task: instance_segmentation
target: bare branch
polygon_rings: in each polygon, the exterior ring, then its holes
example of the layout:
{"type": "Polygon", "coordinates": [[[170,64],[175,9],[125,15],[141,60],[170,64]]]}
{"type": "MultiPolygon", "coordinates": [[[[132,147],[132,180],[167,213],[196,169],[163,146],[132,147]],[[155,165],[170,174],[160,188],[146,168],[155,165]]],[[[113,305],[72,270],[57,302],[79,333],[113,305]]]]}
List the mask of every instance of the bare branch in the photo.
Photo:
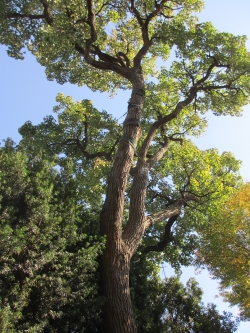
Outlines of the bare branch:
{"type": "Polygon", "coordinates": [[[240,89],[236,87],[231,85],[232,84],[226,84],[228,85],[223,85],[219,86],[215,85],[210,85],[202,87],[197,88],[197,91],[201,91],[218,90],[223,89],[236,90],[236,91],[240,90],[240,89]]]}
{"type": "Polygon", "coordinates": [[[33,20],[45,19],[46,22],[50,25],[52,25],[53,21],[52,13],[49,5],[47,1],[45,0],[40,0],[41,3],[44,9],[43,14],[29,14],[13,12],[7,13],[5,16],[5,18],[9,19],[10,18],[25,18],[33,20]]]}
{"type": "Polygon", "coordinates": [[[148,134],[143,143],[139,153],[139,157],[144,160],[145,160],[150,144],[154,137],[156,132],[161,126],[170,121],[176,118],[184,107],[190,104],[194,99],[196,95],[197,89],[198,88],[192,87],[190,90],[189,95],[185,100],[178,103],[175,108],[170,114],[165,116],[153,123],[148,133],[148,134]]]}
{"type": "Polygon", "coordinates": [[[111,161],[112,159],[111,154],[103,151],[94,153],[88,153],[85,149],[84,145],[81,144],[79,139],[77,139],[76,138],[75,143],[82,153],[87,159],[93,159],[97,157],[104,157],[106,160],[111,161]]]}
{"type": "Polygon", "coordinates": [[[169,218],[169,219],[165,226],[165,231],[163,237],[163,239],[155,245],[148,246],[144,249],[143,253],[148,253],[152,251],[158,252],[162,252],[166,247],[173,239],[172,232],[171,234],[171,229],[173,225],[176,221],[179,215],[180,214],[177,214],[173,216],[169,218]]]}
{"type": "MultiPolygon", "coordinates": [[[[175,223],[181,212],[181,208],[184,206],[187,206],[189,201],[196,201],[198,200],[197,196],[196,196],[192,194],[189,194],[184,196],[180,199],[174,201],[174,203],[170,204],[167,209],[168,210],[164,211],[154,214],[147,216],[145,220],[145,229],[151,225],[155,224],[155,223],[164,221],[164,220],[168,219],[168,220],[165,226],[165,230],[164,232],[163,239],[155,245],[146,247],[144,251],[146,253],[153,251],[160,252],[164,250],[165,248],[173,239],[171,232],[171,229],[174,223],[175,223]]],[[[171,199],[170,200],[173,202],[171,199]]]]}
{"type": "Polygon", "coordinates": [[[145,229],[146,229],[150,226],[158,222],[161,222],[166,220],[172,217],[180,214],[182,206],[185,204],[186,204],[186,200],[182,198],[181,199],[175,200],[175,202],[169,206],[168,206],[166,210],[147,216],[146,215],[144,223],[145,229]]]}
{"type": "Polygon", "coordinates": [[[115,147],[119,141],[117,139],[114,145],[111,149],[109,153],[102,151],[94,153],[90,153],[86,151],[86,142],[84,138],[83,142],[82,144],[78,138],[76,139],[68,139],[62,142],[55,143],[51,143],[48,145],[65,145],[70,146],[70,145],[78,147],[79,149],[86,158],[87,159],[93,159],[97,157],[102,157],[109,161],[112,161],[112,156],[111,156],[115,148],[115,147]]]}
{"type": "Polygon", "coordinates": [[[44,17],[48,24],[51,25],[53,23],[53,19],[51,10],[49,5],[47,1],[45,0],[40,0],[40,1],[42,4],[44,8],[44,17]]]}
{"type": "Polygon", "coordinates": [[[6,13],[5,18],[9,19],[10,18],[27,18],[32,20],[33,19],[37,19],[35,20],[41,19],[45,19],[45,18],[44,14],[39,15],[25,14],[18,13],[12,12],[11,12],[7,14],[6,13]]]}
{"type": "Polygon", "coordinates": [[[153,43],[153,39],[150,39],[149,36],[148,31],[148,27],[153,18],[160,14],[164,8],[164,4],[168,1],[166,0],[162,0],[158,5],[156,1],[155,4],[155,10],[154,10],[148,15],[146,19],[145,19],[141,17],[139,12],[136,8],[133,0],[130,1],[131,5],[130,10],[134,15],[141,29],[142,33],[143,45],[134,58],[134,65],[136,68],[140,66],[142,58],[145,56],[148,50],[153,43]]]}
{"type": "Polygon", "coordinates": [[[154,199],[158,197],[162,199],[167,201],[169,203],[165,206],[169,206],[175,203],[177,201],[173,199],[172,199],[168,196],[151,188],[152,187],[148,186],[148,191],[154,194],[153,195],[152,197],[151,197],[149,202],[153,202],[154,199]]]}

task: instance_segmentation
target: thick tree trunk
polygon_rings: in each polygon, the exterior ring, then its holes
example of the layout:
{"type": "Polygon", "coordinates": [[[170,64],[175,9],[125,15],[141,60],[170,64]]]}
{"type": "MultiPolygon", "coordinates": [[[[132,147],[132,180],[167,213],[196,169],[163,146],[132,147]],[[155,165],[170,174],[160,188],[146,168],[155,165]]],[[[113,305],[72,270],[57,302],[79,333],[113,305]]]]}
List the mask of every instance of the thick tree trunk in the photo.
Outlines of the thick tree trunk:
{"type": "MultiPolygon", "coordinates": [[[[144,84],[142,75],[140,71],[136,72],[134,69],[132,82],[133,88],[126,118],[124,122],[124,132],[119,145],[111,172],[108,179],[108,185],[106,198],[101,215],[100,220],[101,233],[107,238],[102,260],[101,280],[102,292],[105,299],[104,312],[103,310],[105,333],[136,333],[137,331],[130,295],[129,282],[129,277],[130,261],[135,248],[130,245],[128,241],[123,239],[122,221],[124,205],[124,194],[126,190],[128,176],[133,163],[134,151],[141,133],[140,126],[139,127],[144,99],[144,84]]],[[[141,212],[140,216],[144,218],[144,206],[141,212]]],[[[143,232],[140,232],[140,238],[143,232]]]]}
{"type": "Polygon", "coordinates": [[[120,333],[136,333],[137,331],[130,295],[129,282],[130,256],[127,254],[123,254],[111,253],[111,251],[107,251],[103,259],[103,264],[104,266],[102,280],[103,283],[102,288],[105,292],[106,302],[103,313],[105,332],[120,333]]]}

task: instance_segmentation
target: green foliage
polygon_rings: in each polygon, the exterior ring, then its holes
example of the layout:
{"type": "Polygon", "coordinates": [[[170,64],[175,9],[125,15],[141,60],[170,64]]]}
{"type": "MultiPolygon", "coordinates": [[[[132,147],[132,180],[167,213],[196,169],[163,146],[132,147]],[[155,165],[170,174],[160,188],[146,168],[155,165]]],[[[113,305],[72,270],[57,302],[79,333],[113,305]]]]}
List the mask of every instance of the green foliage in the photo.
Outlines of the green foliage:
{"type": "Polygon", "coordinates": [[[221,316],[213,303],[206,306],[201,302],[203,292],[194,279],[190,279],[185,286],[180,282],[179,277],[172,277],[164,280],[160,280],[159,273],[153,261],[148,260],[144,255],[136,255],[132,261],[130,282],[131,286],[131,290],[138,326],[138,333],[152,333],[156,332],[163,333],[171,332],[176,333],[188,332],[193,333],[231,333],[237,330],[239,319],[233,320],[232,314],[224,312],[221,316]]]}
{"type": "MultiPolygon", "coordinates": [[[[5,17],[6,13],[17,13],[27,15],[36,15],[43,12],[43,4],[37,0],[32,1],[22,0],[12,1],[0,0],[1,15],[0,42],[9,46],[8,54],[18,59],[23,59],[23,47],[27,47],[37,58],[41,65],[46,66],[46,72],[48,79],[56,79],[60,84],[68,81],[80,85],[87,84],[92,90],[113,91],[118,87],[123,88],[128,87],[128,82],[115,73],[107,72],[101,76],[100,70],[91,68],[84,59],[74,47],[75,44],[84,45],[86,40],[90,37],[91,33],[87,18],[87,8],[86,1],[68,0],[47,1],[50,7],[50,20],[32,19],[28,16],[19,21],[14,17],[5,17]],[[53,19],[53,26],[48,23],[53,19]]],[[[107,3],[103,1],[97,1],[94,5],[94,11],[98,13],[95,22],[97,33],[96,45],[105,52],[114,57],[120,52],[124,52],[131,61],[141,47],[143,42],[141,34],[141,29],[136,19],[131,14],[129,1],[112,1],[107,3]]],[[[150,52],[143,62],[144,73],[152,75],[155,71],[156,56],[166,59],[169,55],[169,50],[173,43],[171,39],[167,40],[166,36],[171,36],[171,26],[178,24],[192,24],[195,20],[192,16],[192,11],[200,11],[204,2],[200,0],[185,1],[181,0],[178,4],[164,9],[164,15],[173,17],[172,21],[166,22],[163,17],[155,17],[150,24],[149,29],[150,35],[156,37],[159,41],[152,45],[150,52]]],[[[135,5],[144,18],[155,6],[155,1],[135,1],[135,5]]]]}
{"type": "Polygon", "coordinates": [[[94,332],[99,319],[99,312],[101,299],[97,297],[98,291],[97,258],[103,248],[104,242],[97,236],[95,215],[84,204],[80,204],[82,197],[80,188],[81,184],[69,170],[55,168],[55,163],[48,161],[43,153],[32,155],[25,152],[21,147],[15,148],[9,139],[0,151],[0,218],[1,222],[0,241],[1,246],[0,257],[0,284],[1,332],[66,332],[74,331],[81,332],[94,332]]]}
{"type": "MultiPolygon", "coordinates": [[[[172,142],[168,151],[161,161],[150,170],[147,199],[147,213],[153,214],[165,209],[168,202],[167,198],[177,201],[181,194],[192,194],[194,198],[185,209],[179,218],[177,223],[172,230],[174,241],[168,245],[163,253],[151,254],[155,261],[159,263],[163,260],[167,261],[179,271],[181,265],[190,265],[194,259],[194,253],[198,245],[196,230],[197,226],[207,222],[207,213],[212,214],[228,196],[241,180],[238,172],[240,164],[231,153],[224,152],[221,156],[216,149],[201,151],[184,137],[190,133],[188,131],[180,136],[183,141],[172,142]]],[[[42,123],[35,126],[27,121],[18,131],[23,137],[19,145],[29,153],[36,153],[40,150],[44,151],[47,159],[56,161],[56,164],[76,176],[75,180],[79,185],[77,191],[82,203],[100,212],[103,197],[106,189],[106,178],[110,170],[117,143],[122,129],[113,118],[104,111],[100,112],[93,107],[90,101],[73,102],[71,98],[59,94],[57,98],[58,105],[54,109],[58,116],[57,122],[52,116],[46,117],[42,123]],[[94,154],[98,152],[102,154],[99,156],[94,154]]],[[[164,233],[165,221],[157,223],[146,230],[140,249],[141,250],[160,241],[164,233]]],[[[168,129],[170,135],[174,133],[191,127],[188,119],[186,125],[182,122],[174,121],[168,129]]],[[[126,194],[124,221],[126,220],[126,210],[129,206],[130,187],[134,179],[130,178],[128,184],[128,189],[126,194]]],[[[154,142],[150,148],[152,153],[157,151],[162,136],[159,132],[158,137],[159,142],[154,142]]],[[[146,118],[142,124],[142,130],[147,129],[151,120],[146,118]]]]}
{"type": "Polygon", "coordinates": [[[35,154],[42,149],[47,159],[54,160],[56,164],[76,176],[76,180],[80,185],[77,190],[80,200],[86,204],[99,209],[102,202],[102,196],[105,192],[104,188],[105,184],[105,179],[110,169],[115,147],[119,140],[121,129],[115,120],[105,111],[100,112],[93,107],[91,101],[87,100],[83,100],[80,102],[73,102],[72,98],[59,94],[56,99],[59,104],[53,108],[58,115],[57,120],[52,116],[45,117],[43,122],[35,127],[31,122],[27,122],[19,129],[19,133],[23,136],[20,145],[29,153],[35,154]]]}
{"type": "MultiPolygon", "coordinates": [[[[243,106],[249,103],[250,89],[250,55],[245,46],[245,37],[219,32],[209,23],[198,24],[193,12],[201,10],[204,1],[198,0],[162,1],[144,0],[127,1],[47,0],[0,0],[0,43],[8,46],[8,55],[21,60],[27,48],[45,68],[47,78],[61,83],[86,84],[90,89],[114,93],[118,89],[145,88],[145,102],[142,109],[136,104],[130,105],[140,124],[134,131],[139,138],[130,175],[122,175],[124,185],[128,176],[128,186],[124,191],[125,203],[121,210],[114,213],[114,219],[123,214],[124,225],[129,214],[130,192],[133,182],[133,171],[140,167],[140,151],[146,145],[144,164],[149,170],[148,184],[143,193],[147,192],[145,205],[143,197],[141,214],[155,215],[172,208],[182,201],[181,209],[169,233],[168,243],[163,252],[146,253],[149,248],[160,243],[167,227],[166,218],[150,226],[145,233],[135,260],[141,262],[131,275],[132,292],[139,326],[142,332],[168,332],[166,321],[170,322],[173,333],[179,330],[193,332],[234,332],[235,326],[228,315],[220,316],[213,306],[206,308],[200,304],[201,291],[192,280],[185,289],[176,279],[159,282],[156,266],[166,260],[178,271],[181,265],[193,263],[199,243],[206,249],[205,238],[200,239],[200,233],[205,232],[209,221],[214,220],[232,192],[242,182],[238,173],[240,163],[228,151],[220,155],[216,149],[201,151],[190,142],[190,136],[201,136],[207,124],[204,114],[210,110],[216,115],[240,116],[243,106]],[[153,165],[152,160],[164,147],[165,155],[153,165]],[[147,308],[137,303],[137,297],[141,292],[147,308]],[[176,53],[171,65],[166,63],[172,51],[176,53]],[[142,292],[142,287],[148,286],[149,293],[142,292]]],[[[97,257],[103,248],[103,239],[98,238],[97,215],[101,210],[116,150],[122,135],[127,133],[110,114],[96,110],[88,99],[76,102],[60,93],[57,97],[58,104],[54,109],[59,118],[47,117],[36,127],[27,121],[19,130],[23,138],[16,149],[9,140],[1,151],[0,195],[1,205],[1,270],[1,314],[3,319],[0,323],[1,330],[28,330],[32,332],[54,331],[60,332],[92,330],[86,323],[99,321],[99,302],[97,286],[97,257]]],[[[224,283],[228,286],[233,284],[231,280],[224,283]]],[[[217,243],[215,235],[211,233],[213,241],[217,243]]]]}
{"type": "MultiPolygon", "coordinates": [[[[162,161],[150,171],[149,188],[147,199],[147,211],[150,213],[156,213],[167,208],[170,201],[178,200],[181,194],[187,194],[193,196],[193,200],[189,201],[182,213],[178,218],[178,222],[172,227],[172,234],[173,240],[166,248],[163,253],[152,254],[157,261],[165,260],[170,263],[178,271],[182,265],[187,265],[194,264],[194,254],[200,241],[197,232],[201,225],[206,225],[208,220],[208,214],[213,215],[241,181],[241,178],[238,172],[240,166],[240,162],[236,160],[232,154],[225,152],[220,155],[216,149],[201,151],[189,141],[185,141],[182,145],[176,143],[171,146],[162,161]]],[[[162,223],[156,223],[149,228],[144,235],[143,242],[140,249],[155,244],[161,240],[164,233],[166,223],[163,220],[162,223]]]]}
{"type": "MultiPolygon", "coordinates": [[[[187,283],[185,288],[177,278],[173,277],[165,280],[164,291],[162,298],[163,303],[166,305],[165,325],[170,328],[170,332],[177,333],[177,332],[208,333],[227,333],[236,332],[238,325],[238,319],[235,321],[232,320],[232,314],[225,312],[221,315],[217,312],[215,304],[208,304],[206,307],[201,301],[202,292],[197,283],[194,279],[190,279],[187,283]]],[[[164,332],[168,332],[168,328],[167,330],[164,332]]]]}
{"type": "MultiPolygon", "coordinates": [[[[173,142],[162,161],[150,170],[148,189],[147,213],[155,213],[164,209],[168,203],[167,199],[176,200],[180,197],[180,193],[191,193],[195,198],[189,205],[178,219],[178,224],[173,228],[174,241],[167,246],[164,254],[151,254],[157,262],[165,260],[178,270],[181,265],[190,265],[193,261],[193,255],[198,245],[197,231],[196,227],[207,222],[207,213],[213,214],[220,205],[228,196],[241,179],[238,173],[240,162],[236,160],[232,154],[225,152],[220,156],[216,149],[201,151],[189,141],[184,140],[188,132],[182,135],[183,142],[173,142]]],[[[58,122],[51,116],[45,118],[43,123],[33,126],[29,121],[18,130],[23,137],[20,143],[28,151],[44,150],[47,158],[56,159],[57,164],[64,167],[70,168],[71,172],[77,175],[77,181],[83,185],[84,191],[79,194],[84,202],[91,207],[100,207],[106,186],[106,177],[110,169],[115,146],[113,150],[111,146],[119,137],[121,129],[114,119],[104,111],[100,112],[93,108],[89,101],[74,102],[68,97],[59,94],[56,100],[60,103],[54,109],[58,115],[58,122]],[[102,152],[111,152],[109,161],[104,156],[92,158],[84,158],[84,151],[89,153],[102,152]],[[77,143],[84,147],[83,151],[78,147],[77,143]]],[[[165,227],[165,221],[151,226],[145,233],[141,249],[160,241],[165,227]]],[[[170,135],[184,127],[183,122],[174,121],[168,129],[170,135]]],[[[129,187],[133,179],[129,179],[128,191],[125,195],[127,199],[125,209],[129,206],[129,187]]],[[[142,129],[147,128],[151,119],[145,119],[142,125],[142,129]]],[[[160,143],[155,142],[150,149],[153,154],[160,143]]],[[[191,128],[188,119],[186,128],[191,128]]],[[[157,140],[161,140],[160,132],[157,140]]],[[[77,191],[82,191],[80,186],[77,191]]]]}
{"type": "Polygon", "coordinates": [[[249,53],[245,47],[246,36],[235,36],[231,34],[218,32],[209,22],[202,24],[197,24],[194,29],[184,30],[178,32],[177,37],[177,48],[176,55],[179,60],[173,62],[168,75],[174,78],[176,83],[184,96],[190,86],[202,79],[210,66],[212,60],[216,61],[218,67],[213,69],[208,79],[200,88],[196,100],[196,106],[199,111],[203,113],[210,109],[214,111],[215,115],[228,114],[235,115],[239,115],[242,106],[249,102],[249,96],[246,101],[246,96],[249,95],[249,82],[248,75],[241,75],[249,72],[249,53]],[[233,91],[227,91],[231,81],[234,85],[233,91]],[[204,92],[209,90],[209,94],[204,92]],[[220,89],[215,87],[221,87],[220,89]]]}
{"type": "MultiPolygon", "coordinates": [[[[97,238],[98,230],[96,223],[101,206],[106,184],[104,177],[109,171],[116,147],[111,146],[120,135],[120,127],[112,117],[105,112],[94,109],[89,101],[73,102],[71,98],[59,94],[57,100],[58,104],[54,109],[58,116],[58,122],[52,117],[46,117],[42,123],[35,126],[28,122],[23,125],[19,131],[22,137],[18,148],[14,148],[10,140],[6,141],[5,147],[1,149],[1,212],[2,226],[1,233],[2,241],[8,239],[4,244],[5,251],[1,260],[3,270],[1,290],[2,298],[3,318],[8,318],[9,310],[13,320],[3,322],[4,327],[23,327],[40,331],[52,329],[62,332],[72,329],[84,332],[86,329],[94,331],[99,324],[100,302],[96,277],[97,257],[102,247],[97,238]],[[102,152],[102,156],[88,156],[97,152],[102,152]],[[104,152],[109,153],[106,159],[104,152]]],[[[229,153],[225,153],[220,156],[216,150],[200,151],[189,141],[185,141],[181,144],[177,141],[172,144],[165,158],[151,170],[150,175],[147,209],[150,214],[165,208],[167,198],[178,199],[180,193],[188,192],[200,198],[198,206],[195,201],[186,208],[173,230],[174,241],[169,244],[163,253],[141,254],[147,246],[157,243],[164,233],[165,223],[158,223],[150,227],[145,234],[138,252],[132,264],[131,285],[136,311],[136,315],[142,332],[164,331],[165,327],[161,319],[167,308],[167,301],[161,301],[169,287],[159,280],[158,264],[168,260],[177,271],[181,264],[188,265],[193,262],[195,252],[198,245],[197,226],[205,222],[208,209],[211,213],[217,204],[227,196],[240,179],[238,175],[239,162],[229,153]],[[159,303],[150,305],[153,299],[158,299],[159,303]],[[162,195],[154,196],[156,188],[162,195]]],[[[129,187],[127,195],[129,203],[129,187]]]]}

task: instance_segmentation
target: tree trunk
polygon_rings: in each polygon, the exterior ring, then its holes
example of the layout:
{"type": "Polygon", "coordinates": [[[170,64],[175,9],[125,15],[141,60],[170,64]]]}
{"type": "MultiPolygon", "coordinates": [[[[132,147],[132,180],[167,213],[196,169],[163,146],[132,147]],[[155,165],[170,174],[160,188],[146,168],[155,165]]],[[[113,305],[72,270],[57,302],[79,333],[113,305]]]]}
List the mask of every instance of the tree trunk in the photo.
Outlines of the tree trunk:
{"type": "Polygon", "coordinates": [[[103,271],[102,280],[103,284],[101,289],[105,291],[105,305],[103,315],[104,321],[105,333],[136,333],[137,329],[134,316],[130,294],[129,281],[130,259],[130,255],[120,253],[119,255],[107,250],[102,263],[104,267],[103,271]]]}
{"type": "MultiPolygon", "coordinates": [[[[127,116],[124,122],[124,131],[115,158],[113,166],[108,179],[108,184],[106,198],[100,218],[101,234],[106,236],[106,246],[102,258],[101,281],[102,293],[105,299],[104,309],[103,309],[105,333],[136,333],[137,329],[133,312],[129,286],[129,277],[130,261],[135,248],[131,248],[128,241],[123,239],[122,221],[124,205],[124,194],[126,190],[128,176],[132,165],[136,146],[141,133],[140,126],[140,121],[144,99],[144,84],[143,77],[140,70],[136,72],[133,68],[133,79],[131,79],[133,87],[131,98],[129,103],[127,116]]],[[[144,207],[140,215],[144,217],[144,207]]]]}

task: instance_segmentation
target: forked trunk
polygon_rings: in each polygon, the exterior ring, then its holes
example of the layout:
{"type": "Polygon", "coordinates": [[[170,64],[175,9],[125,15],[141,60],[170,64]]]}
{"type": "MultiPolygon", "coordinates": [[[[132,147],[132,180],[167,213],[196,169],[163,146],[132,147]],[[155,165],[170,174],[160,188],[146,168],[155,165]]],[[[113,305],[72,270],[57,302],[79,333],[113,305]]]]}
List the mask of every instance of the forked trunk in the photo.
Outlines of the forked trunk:
{"type": "MultiPolygon", "coordinates": [[[[136,146],[141,133],[140,126],[140,121],[144,99],[144,84],[141,72],[131,72],[133,77],[133,88],[131,98],[129,102],[127,116],[124,122],[124,131],[115,158],[113,166],[108,179],[108,186],[105,201],[100,219],[101,234],[106,236],[106,247],[103,254],[101,279],[102,293],[105,299],[105,303],[103,312],[105,333],[136,333],[137,329],[133,312],[129,286],[129,277],[130,261],[135,248],[130,245],[127,239],[123,238],[122,221],[124,205],[124,194],[126,190],[128,177],[133,161],[136,146]]],[[[140,216],[144,216],[144,210],[142,210],[140,216]]],[[[138,233],[139,239],[142,235],[138,233]]]]}

